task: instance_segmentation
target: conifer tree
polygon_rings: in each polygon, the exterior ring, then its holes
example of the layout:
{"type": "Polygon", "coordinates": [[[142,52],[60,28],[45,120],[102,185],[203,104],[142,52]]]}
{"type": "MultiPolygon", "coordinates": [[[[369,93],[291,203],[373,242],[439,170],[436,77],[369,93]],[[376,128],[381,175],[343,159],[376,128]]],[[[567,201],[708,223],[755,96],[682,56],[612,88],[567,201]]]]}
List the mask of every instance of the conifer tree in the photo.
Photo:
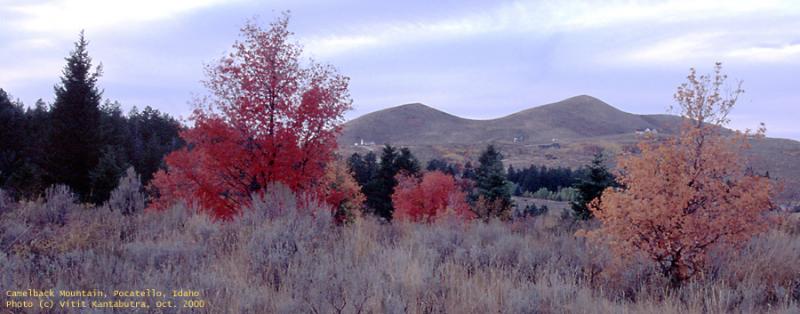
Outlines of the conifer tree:
{"type": "Polygon", "coordinates": [[[479,166],[476,170],[475,178],[477,190],[477,196],[476,211],[480,217],[487,219],[491,217],[507,218],[512,205],[510,188],[506,176],[505,169],[502,162],[502,155],[493,145],[489,145],[479,158],[479,166]]]}
{"type": "Polygon", "coordinates": [[[365,187],[367,202],[367,206],[373,210],[375,214],[389,221],[393,218],[394,207],[392,201],[392,196],[398,183],[397,176],[399,174],[417,177],[420,175],[420,164],[407,147],[399,150],[387,144],[384,148],[381,156],[380,165],[375,179],[370,181],[365,187]]]}
{"type": "Polygon", "coordinates": [[[21,106],[12,102],[6,92],[0,88],[0,189],[7,189],[12,188],[12,180],[24,161],[23,155],[25,119],[23,110],[21,106]]]}
{"type": "Polygon", "coordinates": [[[395,177],[397,170],[395,167],[395,162],[399,155],[395,147],[387,144],[383,148],[380,160],[377,176],[366,185],[367,206],[373,210],[376,215],[387,220],[391,220],[393,209],[391,198],[394,188],[397,184],[395,177]]]}
{"type": "Polygon", "coordinates": [[[578,219],[585,220],[591,219],[593,216],[591,211],[588,207],[589,203],[601,196],[603,191],[607,188],[615,185],[614,176],[608,170],[608,168],[604,165],[605,159],[603,152],[598,152],[593,158],[590,164],[586,166],[586,173],[587,177],[574,186],[578,191],[578,199],[570,204],[573,211],[573,216],[578,219]]]}
{"type": "Polygon", "coordinates": [[[102,93],[96,86],[97,80],[101,74],[101,66],[96,67],[92,73],[92,61],[87,50],[88,43],[81,31],[79,39],[75,44],[75,48],[66,59],[67,63],[64,69],[60,84],[55,87],[55,101],[51,110],[52,128],[49,138],[49,148],[47,164],[52,184],[66,184],[80,196],[81,200],[86,201],[91,198],[91,185],[90,172],[97,164],[100,157],[100,126],[101,112],[99,107],[102,93]]]}

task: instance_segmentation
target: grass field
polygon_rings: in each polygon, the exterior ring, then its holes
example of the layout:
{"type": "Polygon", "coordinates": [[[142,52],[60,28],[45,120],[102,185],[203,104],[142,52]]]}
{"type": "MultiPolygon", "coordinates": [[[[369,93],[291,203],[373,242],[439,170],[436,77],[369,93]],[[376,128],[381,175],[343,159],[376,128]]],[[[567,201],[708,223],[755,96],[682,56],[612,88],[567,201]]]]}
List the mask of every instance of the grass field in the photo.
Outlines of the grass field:
{"type": "MultiPolygon", "coordinates": [[[[116,208],[104,206],[96,208],[75,204],[69,194],[52,192],[49,199],[22,203],[0,202],[0,285],[5,289],[49,288],[66,289],[197,289],[207,306],[194,312],[217,313],[792,313],[800,312],[800,227],[798,218],[787,216],[782,224],[744,244],[742,253],[715,252],[704,275],[678,289],[671,289],[646,259],[622,264],[602,245],[594,245],[573,234],[580,228],[592,228],[594,223],[582,224],[551,215],[510,222],[497,221],[464,223],[446,218],[438,224],[381,224],[368,217],[346,226],[333,225],[325,207],[298,205],[290,191],[274,188],[270,194],[255,201],[245,214],[229,222],[216,222],[181,205],[163,212],[140,212],[125,216],[116,208]]],[[[179,312],[174,309],[149,309],[150,312],[179,312]]]]}

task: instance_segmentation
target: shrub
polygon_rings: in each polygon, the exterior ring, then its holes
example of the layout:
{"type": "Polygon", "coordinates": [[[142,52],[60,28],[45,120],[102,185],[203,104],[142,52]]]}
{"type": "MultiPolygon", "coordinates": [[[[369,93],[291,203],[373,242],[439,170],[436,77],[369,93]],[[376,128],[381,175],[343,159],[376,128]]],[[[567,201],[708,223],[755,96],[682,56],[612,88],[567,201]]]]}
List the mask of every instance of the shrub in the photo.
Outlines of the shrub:
{"type": "Polygon", "coordinates": [[[34,202],[28,202],[24,204],[24,209],[27,222],[38,226],[50,224],[62,225],[66,224],[68,213],[77,211],[82,208],[76,204],[77,198],[66,185],[56,185],[50,187],[45,190],[44,197],[38,199],[34,202]]]}
{"type": "Polygon", "coordinates": [[[107,205],[110,210],[119,212],[125,215],[130,215],[144,209],[146,200],[144,195],[140,177],[135,171],[133,167],[129,167],[126,171],[124,176],[120,179],[116,188],[112,191],[109,199],[107,205]]]}
{"type": "Polygon", "coordinates": [[[548,214],[549,209],[546,205],[538,206],[535,204],[527,204],[524,208],[515,210],[514,215],[515,218],[521,218],[534,217],[548,214]]]}
{"type": "Polygon", "coordinates": [[[14,203],[6,192],[2,189],[0,189],[0,215],[1,217],[4,213],[12,211],[12,207],[14,203]]]}

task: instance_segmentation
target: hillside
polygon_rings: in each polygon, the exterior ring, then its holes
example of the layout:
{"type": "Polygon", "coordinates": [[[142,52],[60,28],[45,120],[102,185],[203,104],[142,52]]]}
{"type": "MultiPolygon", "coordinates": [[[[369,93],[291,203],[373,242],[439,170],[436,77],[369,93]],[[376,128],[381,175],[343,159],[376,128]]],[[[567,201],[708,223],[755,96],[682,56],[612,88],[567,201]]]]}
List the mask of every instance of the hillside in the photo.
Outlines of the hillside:
{"type": "MultiPolygon", "coordinates": [[[[421,104],[409,104],[373,112],[347,122],[339,139],[340,151],[345,154],[378,150],[383,143],[409,147],[420,159],[443,158],[457,162],[463,162],[475,159],[482,148],[489,143],[495,144],[503,151],[506,163],[517,166],[526,166],[533,163],[554,166],[578,167],[587,163],[595,152],[602,149],[614,155],[631,148],[641,139],[642,130],[656,130],[657,134],[662,135],[674,133],[682,119],[676,116],[660,114],[654,115],[641,115],[624,112],[594,97],[581,95],[550,104],[531,108],[496,119],[478,120],[461,118],[421,104]]],[[[768,138],[754,144],[752,152],[753,167],[760,172],[769,171],[771,176],[785,180],[785,188],[782,198],[800,200],[800,142],[786,139],[768,138]]]]}
{"type": "Polygon", "coordinates": [[[500,118],[487,120],[476,120],[460,118],[421,104],[408,104],[371,113],[348,122],[340,139],[340,145],[350,145],[361,141],[379,143],[394,143],[400,145],[439,144],[453,144],[499,142],[526,143],[549,142],[554,139],[559,140],[625,134],[632,134],[637,130],[649,129],[666,130],[678,122],[678,117],[662,115],[638,115],[624,112],[594,97],[583,95],[574,97],[555,103],[532,108],[500,118]]]}

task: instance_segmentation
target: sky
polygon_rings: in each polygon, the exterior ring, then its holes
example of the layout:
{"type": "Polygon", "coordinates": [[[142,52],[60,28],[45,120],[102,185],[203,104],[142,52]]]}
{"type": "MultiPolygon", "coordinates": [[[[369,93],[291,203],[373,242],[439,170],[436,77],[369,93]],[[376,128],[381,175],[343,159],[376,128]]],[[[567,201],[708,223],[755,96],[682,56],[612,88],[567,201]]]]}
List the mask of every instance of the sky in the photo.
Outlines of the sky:
{"type": "Polygon", "coordinates": [[[120,102],[125,110],[148,105],[178,117],[188,118],[193,98],[203,95],[204,64],[214,64],[239,37],[239,29],[250,18],[265,26],[285,11],[291,11],[290,29],[304,49],[304,58],[334,65],[343,74],[349,77],[354,109],[347,114],[348,120],[382,108],[417,102],[466,118],[489,119],[586,93],[625,111],[640,114],[667,114],[676,89],[693,66],[701,73],[710,73],[715,62],[722,62],[731,83],[742,81],[745,90],[731,116],[731,126],[738,129],[755,128],[764,121],[768,136],[800,139],[800,35],[800,1],[704,1],[435,1],[173,0],[0,0],[0,87],[29,106],[39,98],[52,103],[53,90],[80,31],[85,30],[91,57],[104,68],[99,83],[105,98],[120,102]]]}

